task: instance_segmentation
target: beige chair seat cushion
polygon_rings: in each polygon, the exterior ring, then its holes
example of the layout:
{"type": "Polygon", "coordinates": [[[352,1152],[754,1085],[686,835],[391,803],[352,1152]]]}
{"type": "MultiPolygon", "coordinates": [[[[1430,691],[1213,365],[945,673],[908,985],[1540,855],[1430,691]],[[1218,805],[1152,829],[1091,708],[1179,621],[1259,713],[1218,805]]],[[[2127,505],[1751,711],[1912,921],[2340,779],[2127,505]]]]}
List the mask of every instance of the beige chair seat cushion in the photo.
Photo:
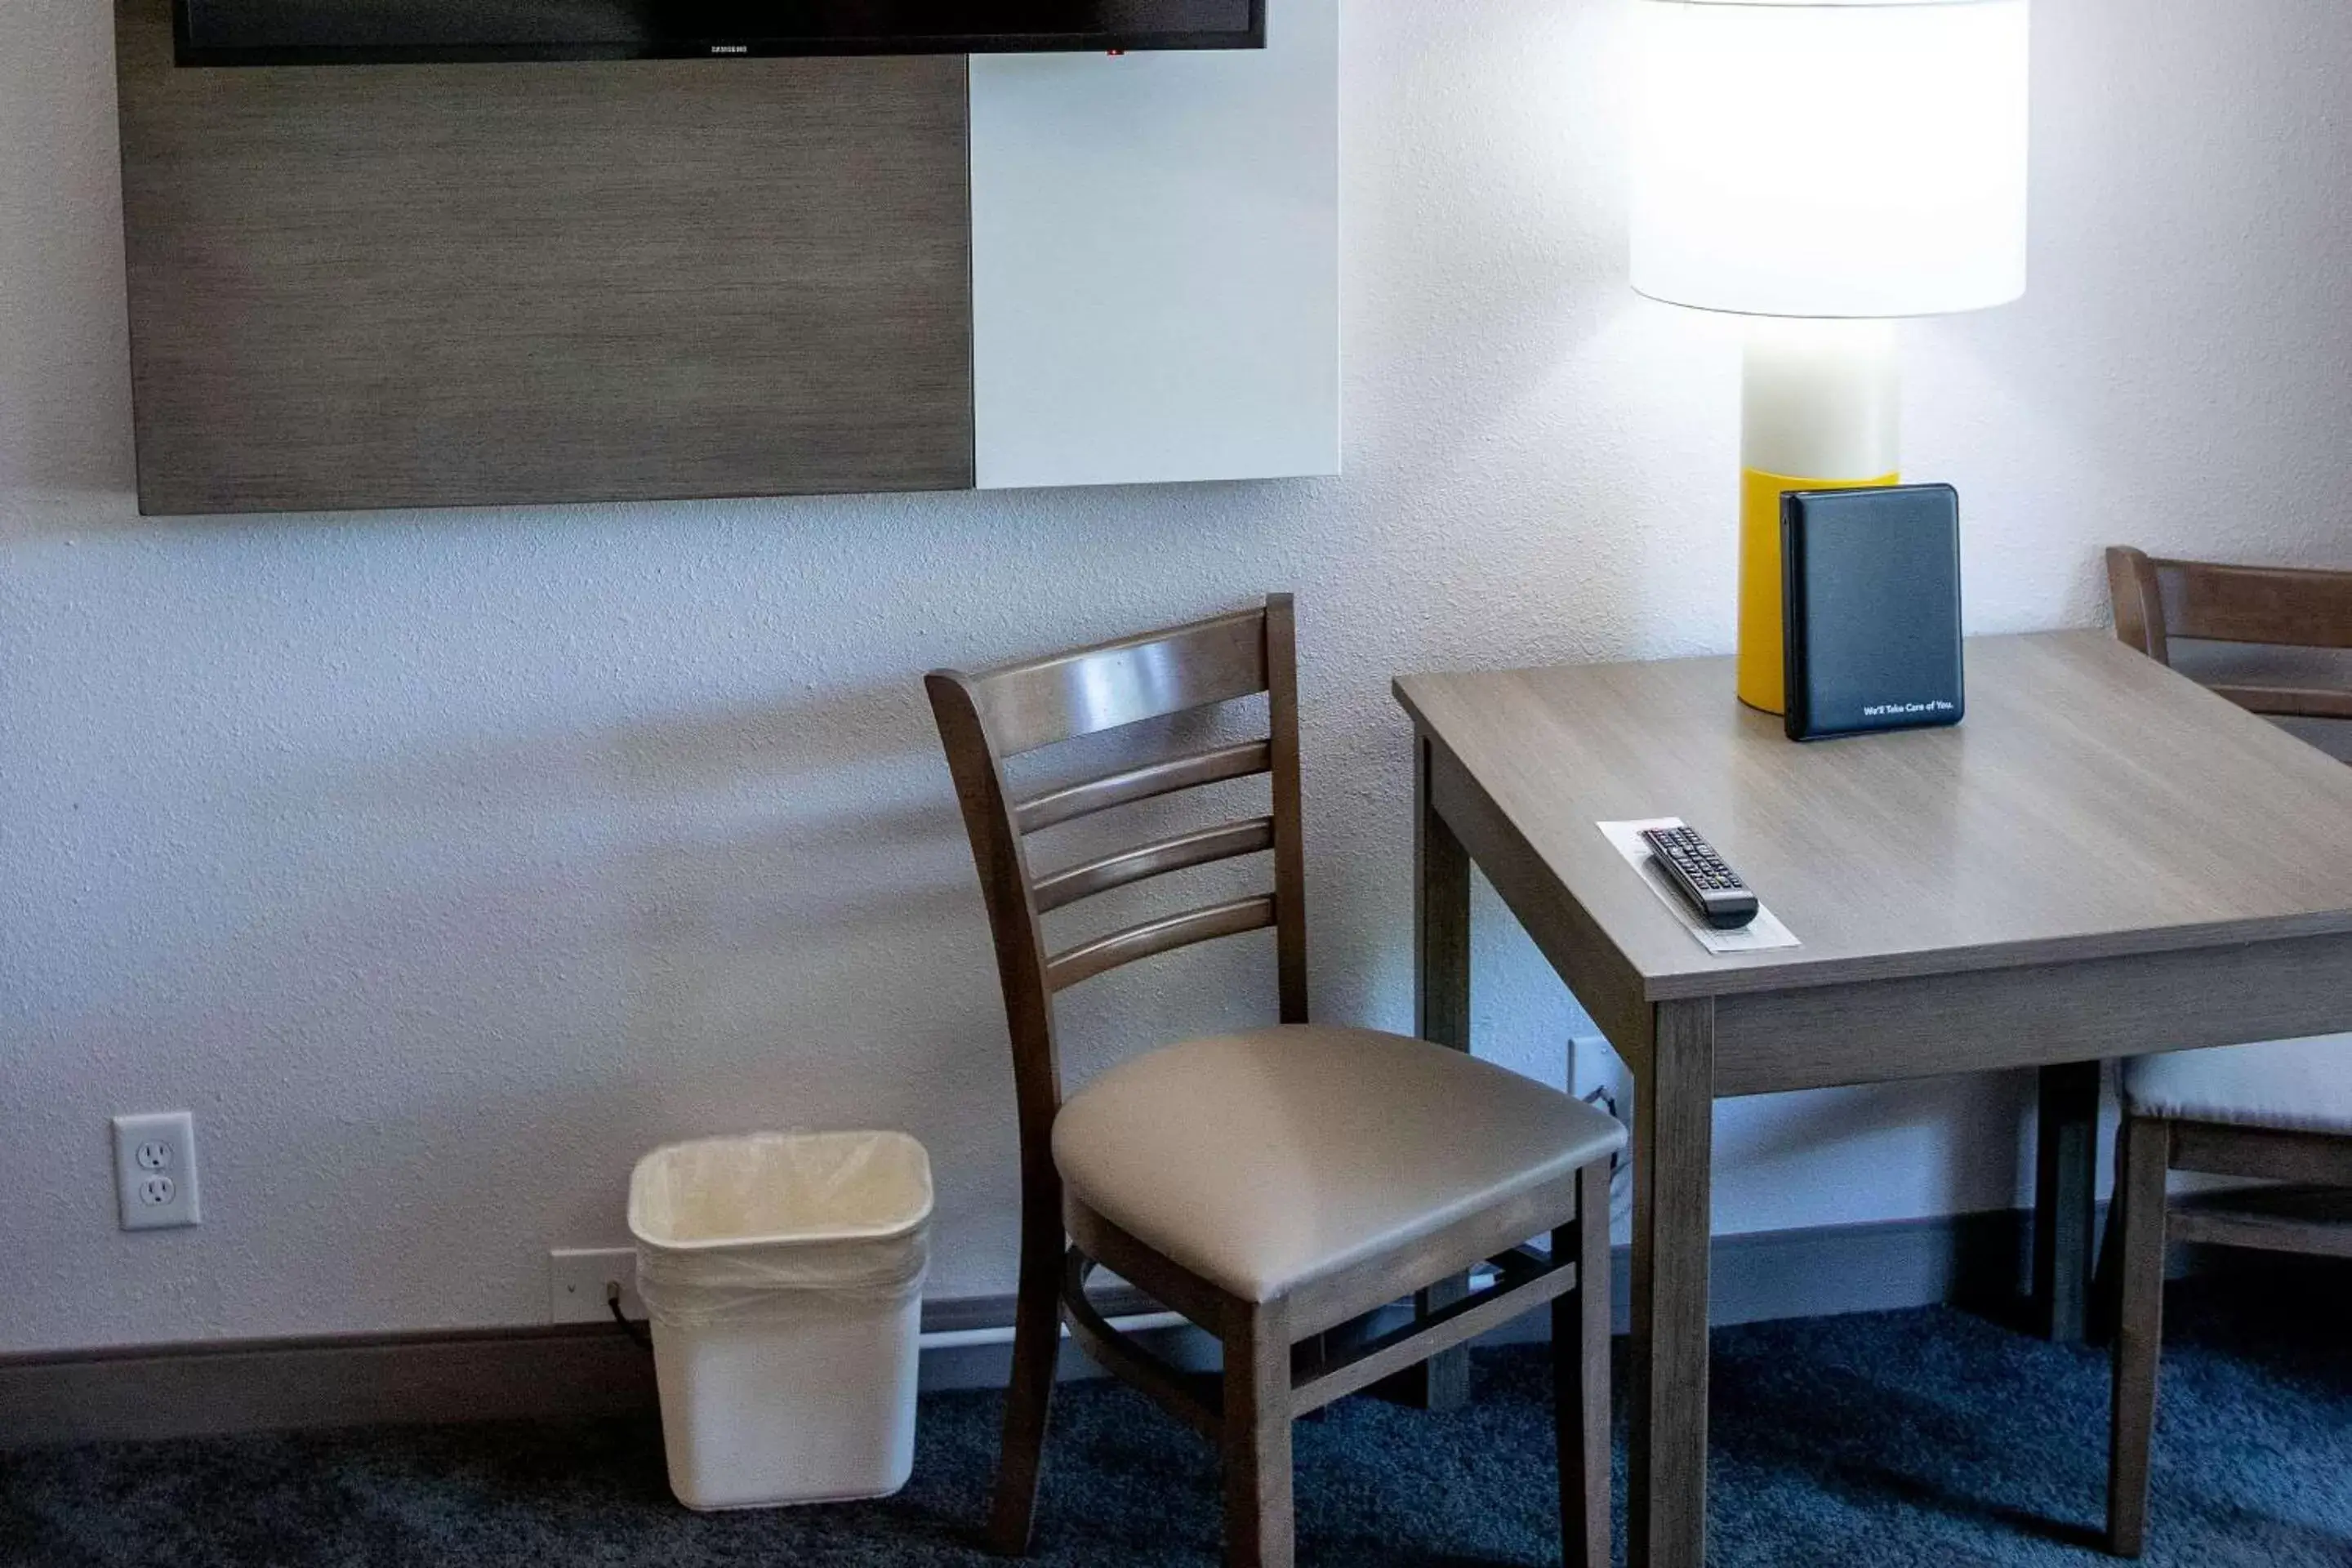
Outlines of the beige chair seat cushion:
{"type": "Polygon", "coordinates": [[[2125,1103],[2135,1114],[2284,1130],[2352,1134],[2352,1035],[2335,1035],[2137,1058],[2126,1062],[2121,1079],[2125,1103]]]}
{"type": "Polygon", "coordinates": [[[1055,1127],[1054,1157],[1069,1190],[1088,1207],[1191,1272],[1244,1300],[1265,1302],[1364,1259],[1391,1252],[1607,1154],[1624,1143],[1624,1129],[1605,1113],[1507,1070],[1420,1040],[1355,1028],[1293,1025],[1199,1039],[1159,1049],[1103,1074],[1065,1104],[1055,1127]]]}

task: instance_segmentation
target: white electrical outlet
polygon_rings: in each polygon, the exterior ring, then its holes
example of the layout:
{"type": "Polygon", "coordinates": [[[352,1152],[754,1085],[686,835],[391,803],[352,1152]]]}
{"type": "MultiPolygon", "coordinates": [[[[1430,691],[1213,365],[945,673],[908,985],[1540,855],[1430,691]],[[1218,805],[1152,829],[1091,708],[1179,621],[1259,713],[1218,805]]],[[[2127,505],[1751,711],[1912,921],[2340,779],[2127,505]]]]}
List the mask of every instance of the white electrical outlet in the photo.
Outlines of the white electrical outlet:
{"type": "Polygon", "coordinates": [[[616,1282],[620,1287],[623,1313],[633,1320],[643,1319],[646,1311],[636,1291],[636,1265],[635,1250],[625,1248],[555,1248],[549,1255],[549,1321],[552,1323],[609,1321],[608,1286],[616,1282]]]}
{"type": "Polygon", "coordinates": [[[201,1222],[200,1192],[192,1114],[184,1110],[114,1117],[112,1126],[121,1228],[129,1231],[195,1226],[201,1222]]]}
{"type": "Polygon", "coordinates": [[[1570,1044],[1570,1092],[1591,1102],[1597,1089],[1607,1099],[1607,1108],[1622,1119],[1630,1118],[1631,1076],[1604,1037],[1594,1034],[1572,1036],[1570,1044]]]}

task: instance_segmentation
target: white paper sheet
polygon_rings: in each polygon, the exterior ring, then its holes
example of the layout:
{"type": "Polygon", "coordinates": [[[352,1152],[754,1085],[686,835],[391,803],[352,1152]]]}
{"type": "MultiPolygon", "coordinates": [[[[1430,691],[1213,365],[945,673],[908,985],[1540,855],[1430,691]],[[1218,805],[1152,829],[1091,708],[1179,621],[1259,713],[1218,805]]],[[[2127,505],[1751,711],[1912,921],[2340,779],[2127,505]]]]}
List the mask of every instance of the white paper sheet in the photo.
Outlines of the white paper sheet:
{"type": "Polygon", "coordinates": [[[1640,835],[1645,830],[1686,826],[1677,816],[1631,821],[1598,822],[1596,826],[1696,940],[1713,953],[1726,954],[1792,948],[1802,943],[1761,901],[1755,920],[1745,928],[1728,931],[1714,929],[1691,909],[1653,858],[1649,847],[1640,835]]]}

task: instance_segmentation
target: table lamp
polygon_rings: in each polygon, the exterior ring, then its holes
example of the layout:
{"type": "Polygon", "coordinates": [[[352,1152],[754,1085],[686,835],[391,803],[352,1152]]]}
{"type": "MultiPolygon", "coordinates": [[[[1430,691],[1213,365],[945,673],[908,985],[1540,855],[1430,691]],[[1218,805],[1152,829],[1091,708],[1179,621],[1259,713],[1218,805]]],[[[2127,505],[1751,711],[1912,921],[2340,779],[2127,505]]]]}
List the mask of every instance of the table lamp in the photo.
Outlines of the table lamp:
{"type": "Polygon", "coordinates": [[[1899,371],[1895,319],[1986,308],[2019,298],[2026,281],[2028,0],[1639,0],[1631,266],[1634,289],[1661,301],[1751,317],[1745,350],[1738,693],[1743,702],[1771,713],[1784,709],[1779,504],[1783,491],[1893,484],[1899,479],[1899,371]]]}

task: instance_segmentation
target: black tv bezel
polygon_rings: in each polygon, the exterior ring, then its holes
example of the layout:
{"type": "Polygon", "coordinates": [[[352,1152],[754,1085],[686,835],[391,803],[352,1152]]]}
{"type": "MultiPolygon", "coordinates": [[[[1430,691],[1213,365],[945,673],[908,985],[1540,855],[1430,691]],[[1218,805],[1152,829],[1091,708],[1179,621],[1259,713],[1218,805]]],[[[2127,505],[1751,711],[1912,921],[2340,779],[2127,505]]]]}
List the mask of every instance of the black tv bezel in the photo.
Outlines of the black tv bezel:
{"type": "Polygon", "coordinates": [[[1194,51],[1265,48],[1266,0],[1249,0],[1250,22],[1244,31],[1074,35],[1066,32],[875,36],[841,38],[701,38],[664,40],[642,45],[563,44],[235,47],[198,47],[192,40],[190,0],[173,0],[175,63],[183,68],[490,63],[546,63],[656,59],[713,59],[1014,53],[1194,51]]]}

